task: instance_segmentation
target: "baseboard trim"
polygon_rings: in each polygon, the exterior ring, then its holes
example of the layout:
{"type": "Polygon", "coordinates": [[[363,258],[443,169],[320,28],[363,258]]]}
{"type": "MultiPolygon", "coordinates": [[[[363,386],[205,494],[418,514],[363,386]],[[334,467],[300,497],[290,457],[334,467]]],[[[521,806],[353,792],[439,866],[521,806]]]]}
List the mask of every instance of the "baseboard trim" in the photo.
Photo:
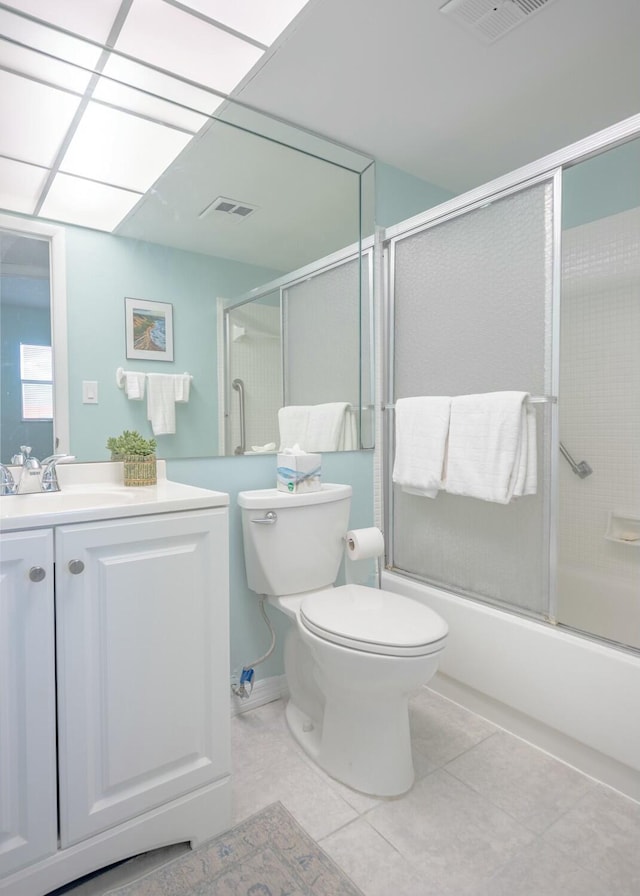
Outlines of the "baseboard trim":
{"type": "Polygon", "coordinates": [[[231,715],[233,716],[256,708],[260,706],[284,697],[288,695],[288,689],[285,674],[278,676],[274,676],[256,681],[252,691],[248,698],[240,698],[232,694],[231,697],[231,715]]]}

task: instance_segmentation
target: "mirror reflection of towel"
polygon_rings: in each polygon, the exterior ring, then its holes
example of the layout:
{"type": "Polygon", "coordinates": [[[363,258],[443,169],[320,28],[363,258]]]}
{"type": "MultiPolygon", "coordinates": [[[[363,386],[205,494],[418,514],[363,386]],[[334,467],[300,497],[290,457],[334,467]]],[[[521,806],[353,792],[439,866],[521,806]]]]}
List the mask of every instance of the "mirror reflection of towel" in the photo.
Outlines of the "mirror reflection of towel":
{"type": "Polygon", "coordinates": [[[147,397],[147,416],[151,424],[154,435],[174,434],[176,430],[175,415],[175,406],[176,396],[175,375],[167,374],[148,374],[147,397]]]}
{"type": "Polygon", "coordinates": [[[280,450],[290,449],[296,444],[308,453],[327,451],[352,450],[356,448],[355,420],[349,402],[333,402],[316,405],[300,406],[291,405],[281,408],[278,413],[278,419],[280,435],[280,450]]]}

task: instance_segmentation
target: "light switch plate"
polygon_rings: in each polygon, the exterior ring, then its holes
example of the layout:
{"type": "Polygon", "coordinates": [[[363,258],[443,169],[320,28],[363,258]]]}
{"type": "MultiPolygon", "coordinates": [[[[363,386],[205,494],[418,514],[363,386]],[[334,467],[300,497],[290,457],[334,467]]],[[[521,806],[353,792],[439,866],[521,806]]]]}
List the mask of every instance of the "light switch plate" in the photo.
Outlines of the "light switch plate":
{"type": "Polygon", "coordinates": [[[98,404],[98,385],[97,381],[83,381],[82,386],[83,404],[98,404]]]}

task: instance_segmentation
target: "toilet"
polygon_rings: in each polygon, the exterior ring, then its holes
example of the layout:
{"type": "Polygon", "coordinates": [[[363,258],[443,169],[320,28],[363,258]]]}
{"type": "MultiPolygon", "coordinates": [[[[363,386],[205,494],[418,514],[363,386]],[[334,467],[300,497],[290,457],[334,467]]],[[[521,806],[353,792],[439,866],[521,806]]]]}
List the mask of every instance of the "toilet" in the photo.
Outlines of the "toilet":
{"type": "Polygon", "coordinates": [[[290,695],[285,714],[291,733],[308,755],[333,778],[360,792],[381,797],[398,796],[411,788],[414,780],[407,701],[411,693],[430,680],[436,670],[449,633],[446,622],[433,611],[416,601],[384,590],[353,584],[334,586],[344,552],[352,490],[348,485],[324,483],[319,491],[291,494],[274,489],[239,492],[238,503],[241,509],[246,572],[249,587],[290,618],[284,653],[285,672],[290,695]]]}

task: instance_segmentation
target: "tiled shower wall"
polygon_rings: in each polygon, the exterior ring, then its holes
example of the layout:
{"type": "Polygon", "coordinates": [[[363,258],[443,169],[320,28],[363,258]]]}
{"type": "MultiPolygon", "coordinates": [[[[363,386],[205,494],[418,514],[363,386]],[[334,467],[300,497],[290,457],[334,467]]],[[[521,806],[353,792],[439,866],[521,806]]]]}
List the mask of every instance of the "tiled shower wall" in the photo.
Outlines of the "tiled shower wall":
{"type": "Polygon", "coordinates": [[[604,539],[610,512],[640,516],[640,207],[567,230],[563,234],[563,261],[559,404],[560,438],[577,461],[584,459],[593,467],[593,475],[581,480],[560,459],[559,576],[558,620],[607,637],[640,647],[640,543],[620,544],[604,539]]]}

